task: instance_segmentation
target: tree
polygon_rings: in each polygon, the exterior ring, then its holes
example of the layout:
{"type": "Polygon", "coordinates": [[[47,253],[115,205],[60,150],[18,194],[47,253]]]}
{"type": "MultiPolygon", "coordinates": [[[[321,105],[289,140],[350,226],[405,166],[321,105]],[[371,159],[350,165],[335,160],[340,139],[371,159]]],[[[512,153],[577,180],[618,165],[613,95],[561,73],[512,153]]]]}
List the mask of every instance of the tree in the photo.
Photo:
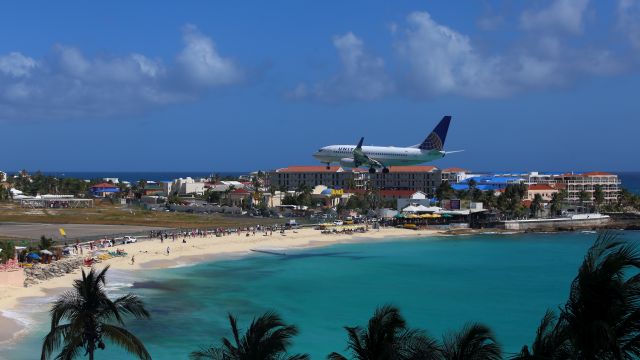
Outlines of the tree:
{"type": "Polygon", "coordinates": [[[589,193],[584,190],[581,190],[578,195],[579,200],[581,208],[584,209],[581,211],[584,211],[585,205],[587,202],[591,201],[591,197],[589,193]]]}
{"type": "MultiPolygon", "coordinates": [[[[353,327],[345,327],[348,335],[348,349],[352,355],[352,359],[359,360],[379,360],[394,359],[401,360],[415,359],[434,360],[439,359],[440,350],[437,341],[427,336],[421,331],[408,328],[406,322],[396,307],[386,305],[377,309],[368,323],[367,328],[353,327]]],[[[334,352],[327,357],[331,360],[346,360],[346,357],[338,353],[334,352]]]]}
{"type": "Polygon", "coordinates": [[[605,198],[604,197],[604,193],[601,185],[596,185],[594,189],[594,200],[596,207],[596,209],[599,213],[601,207],[604,202],[605,198]]]}
{"type": "Polygon", "coordinates": [[[550,359],[561,360],[570,359],[572,353],[563,322],[558,321],[557,317],[553,311],[547,310],[537,330],[535,338],[530,350],[526,344],[519,353],[511,358],[514,360],[537,360],[550,359]]]}
{"type": "Polygon", "coordinates": [[[40,238],[40,242],[38,245],[39,250],[46,250],[53,246],[54,242],[52,238],[46,238],[43,234],[40,238]]]}
{"type": "Polygon", "coordinates": [[[439,186],[437,187],[436,192],[436,197],[440,200],[451,199],[455,196],[455,192],[448,181],[444,180],[446,181],[441,182],[439,186]]]}
{"type": "Polygon", "coordinates": [[[0,260],[2,261],[6,261],[15,257],[15,246],[13,242],[11,241],[3,241],[1,242],[0,243],[0,260]]]}
{"type": "Polygon", "coordinates": [[[121,347],[138,359],[152,359],[142,342],[131,333],[124,328],[124,316],[132,316],[137,319],[148,319],[150,316],[141,299],[132,294],[125,295],[114,300],[109,299],[105,291],[106,276],[109,266],[98,272],[92,268],[88,274],[82,269],[82,278],[74,281],[73,289],[65,292],[55,301],[50,312],[51,316],[51,329],[44,339],[42,347],[41,359],[45,360],[58,348],[62,345],[62,350],[56,359],[72,359],[78,356],[81,350],[93,360],[96,349],[105,349],[105,339],[121,347]],[[65,319],[69,322],[61,324],[65,319]]]}
{"type": "Polygon", "coordinates": [[[461,331],[445,336],[442,349],[442,358],[446,360],[464,360],[468,359],[481,360],[497,360],[502,359],[502,353],[501,348],[495,339],[493,332],[487,327],[481,324],[472,323],[464,326],[461,331]]]}
{"type": "Polygon", "coordinates": [[[535,194],[530,206],[530,215],[533,217],[538,217],[539,214],[542,209],[542,205],[543,199],[541,195],[539,194],[535,194]]]}
{"type": "Polygon", "coordinates": [[[640,278],[638,271],[640,267],[640,254],[636,245],[618,240],[617,235],[610,232],[600,232],[593,246],[589,250],[571,286],[568,300],[561,313],[561,320],[565,324],[568,337],[573,350],[573,357],[577,359],[628,359],[637,358],[640,353],[640,278]]]}
{"type": "Polygon", "coordinates": [[[289,355],[286,350],[291,344],[291,339],[298,334],[297,328],[293,325],[286,325],[277,313],[271,312],[266,312],[265,314],[253,320],[244,335],[240,336],[240,331],[237,325],[237,319],[229,314],[229,319],[233,337],[232,341],[223,337],[221,346],[213,346],[196,351],[190,352],[190,358],[196,360],[207,359],[220,360],[305,360],[309,358],[307,354],[299,354],[289,355]]]}

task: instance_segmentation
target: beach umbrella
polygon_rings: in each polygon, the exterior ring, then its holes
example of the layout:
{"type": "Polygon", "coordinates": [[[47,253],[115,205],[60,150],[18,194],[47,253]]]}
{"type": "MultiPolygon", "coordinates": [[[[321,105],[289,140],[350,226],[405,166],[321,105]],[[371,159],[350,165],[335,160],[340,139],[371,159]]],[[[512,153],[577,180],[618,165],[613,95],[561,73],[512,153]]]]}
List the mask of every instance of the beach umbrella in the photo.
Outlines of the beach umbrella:
{"type": "Polygon", "coordinates": [[[26,256],[34,260],[39,260],[40,258],[40,256],[38,254],[34,253],[30,253],[26,256]]]}
{"type": "Polygon", "coordinates": [[[447,213],[446,213],[441,215],[443,216],[441,217],[448,218],[452,217],[452,215],[447,213]]]}
{"type": "Polygon", "coordinates": [[[51,251],[47,250],[41,250],[40,253],[42,254],[49,255],[53,255],[53,253],[51,251]]]}

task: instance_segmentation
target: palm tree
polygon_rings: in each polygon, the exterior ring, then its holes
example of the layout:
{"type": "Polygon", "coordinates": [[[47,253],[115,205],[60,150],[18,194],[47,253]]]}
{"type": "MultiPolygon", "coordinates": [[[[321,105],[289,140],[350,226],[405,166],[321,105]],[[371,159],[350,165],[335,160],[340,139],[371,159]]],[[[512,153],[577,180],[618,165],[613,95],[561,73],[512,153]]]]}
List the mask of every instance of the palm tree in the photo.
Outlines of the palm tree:
{"type": "Polygon", "coordinates": [[[245,334],[241,337],[236,318],[229,314],[229,319],[233,336],[233,342],[226,338],[222,338],[222,346],[218,347],[214,346],[195,351],[190,354],[190,358],[196,360],[209,359],[220,360],[306,360],[309,358],[307,354],[297,354],[291,355],[287,354],[287,349],[291,344],[291,339],[298,334],[297,328],[293,325],[287,325],[275,312],[267,312],[259,317],[254,319],[245,334]]]}
{"type": "Polygon", "coordinates": [[[530,350],[525,344],[520,353],[512,357],[511,360],[561,360],[570,359],[572,353],[570,344],[569,344],[565,325],[562,321],[558,321],[557,317],[553,311],[547,310],[537,330],[535,338],[530,350]]]}
{"type": "MultiPolygon", "coordinates": [[[[404,319],[397,308],[390,305],[386,305],[377,309],[368,323],[367,328],[353,327],[345,327],[348,335],[348,349],[352,354],[352,358],[359,360],[413,359],[434,360],[439,359],[440,351],[437,341],[429,337],[421,331],[409,329],[404,319]]],[[[347,360],[345,356],[334,352],[327,357],[331,360],[347,360]]]]}
{"type": "Polygon", "coordinates": [[[495,337],[491,330],[482,324],[472,323],[464,326],[460,332],[451,334],[445,336],[442,348],[442,358],[446,360],[498,360],[502,358],[501,346],[496,342],[495,337]]]}
{"type": "Polygon", "coordinates": [[[124,328],[123,316],[130,315],[137,319],[149,318],[150,316],[141,299],[131,293],[113,300],[108,298],[104,288],[106,273],[110,266],[106,266],[99,274],[93,267],[88,274],[82,271],[82,279],[75,280],[72,290],[66,291],[55,301],[50,311],[51,315],[51,329],[44,339],[42,347],[41,360],[45,360],[58,348],[63,345],[62,349],[56,359],[72,359],[78,356],[81,350],[85,351],[84,356],[89,355],[89,359],[94,359],[95,349],[105,349],[104,338],[124,349],[138,359],[152,359],[142,342],[131,333],[124,328]],[[66,319],[68,323],[60,324],[66,319]]]}
{"type": "Polygon", "coordinates": [[[593,246],[589,249],[576,277],[572,283],[569,298],[561,314],[561,319],[566,325],[570,343],[573,348],[574,358],[585,359],[630,359],[640,357],[640,273],[640,254],[636,245],[617,240],[617,234],[609,232],[600,232],[593,246]]]}

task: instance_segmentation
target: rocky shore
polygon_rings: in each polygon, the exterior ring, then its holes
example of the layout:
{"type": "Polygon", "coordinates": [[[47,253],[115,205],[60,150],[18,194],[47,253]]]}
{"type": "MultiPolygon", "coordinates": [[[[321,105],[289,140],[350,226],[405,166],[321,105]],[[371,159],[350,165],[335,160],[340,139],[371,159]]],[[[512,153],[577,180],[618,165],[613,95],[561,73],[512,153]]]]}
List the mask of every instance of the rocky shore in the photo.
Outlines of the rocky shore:
{"type": "Polygon", "coordinates": [[[83,265],[83,261],[82,257],[73,257],[54,262],[50,264],[37,264],[30,268],[25,268],[24,271],[25,278],[24,283],[24,287],[28,287],[39,283],[42,281],[57,277],[60,277],[66,274],[71,273],[78,269],[83,265]]]}

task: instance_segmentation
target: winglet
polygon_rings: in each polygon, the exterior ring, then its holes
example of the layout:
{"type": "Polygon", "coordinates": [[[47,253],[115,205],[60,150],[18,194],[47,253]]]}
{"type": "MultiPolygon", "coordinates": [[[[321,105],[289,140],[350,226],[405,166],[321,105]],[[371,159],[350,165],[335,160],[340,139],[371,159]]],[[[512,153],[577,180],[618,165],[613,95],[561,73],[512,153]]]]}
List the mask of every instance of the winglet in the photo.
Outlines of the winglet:
{"type": "Polygon", "coordinates": [[[444,145],[449,126],[451,120],[451,116],[444,116],[442,119],[434,129],[427,137],[418,147],[424,150],[436,150],[440,151],[443,150],[444,145]]]}
{"type": "Polygon", "coordinates": [[[361,138],[356,147],[356,149],[360,149],[362,147],[364,139],[364,137],[361,137],[361,138]]]}

